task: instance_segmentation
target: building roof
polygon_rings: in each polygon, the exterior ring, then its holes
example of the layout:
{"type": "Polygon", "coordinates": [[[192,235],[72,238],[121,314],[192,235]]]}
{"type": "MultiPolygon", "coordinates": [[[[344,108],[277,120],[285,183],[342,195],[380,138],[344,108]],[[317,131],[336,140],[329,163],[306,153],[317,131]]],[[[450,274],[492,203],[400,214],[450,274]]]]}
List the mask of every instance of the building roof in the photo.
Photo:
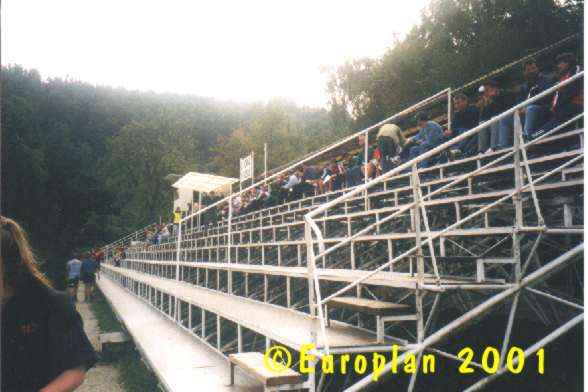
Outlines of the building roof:
{"type": "Polygon", "coordinates": [[[238,179],[202,173],[193,172],[189,172],[182,177],[171,186],[178,189],[185,189],[202,192],[219,191],[224,191],[227,187],[236,182],[238,182],[238,179]]]}

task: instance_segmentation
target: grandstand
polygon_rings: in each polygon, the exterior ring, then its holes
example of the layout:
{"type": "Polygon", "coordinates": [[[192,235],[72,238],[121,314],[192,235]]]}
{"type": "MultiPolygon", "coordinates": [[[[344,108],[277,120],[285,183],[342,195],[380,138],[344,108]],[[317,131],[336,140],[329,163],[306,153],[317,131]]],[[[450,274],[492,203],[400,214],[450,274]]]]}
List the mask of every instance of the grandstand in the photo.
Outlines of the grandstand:
{"type": "MultiPolygon", "coordinates": [[[[412,353],[420,364],[423,355],[430,352],[458,367],[463,361],[454,349],[468,346],[480,348],[474,328],[485,328],[481,320],[502,320],[492,339],[484,344],[498,348],[497,368],[489,375],[480,361],[469,361],[476,372],[464,387],[463,380],[442,379],[448,390],[480,390],[508,372],[506,357],[513,345],[525,350],[514,363],[520,363],[583,321],[583,113],[531,141],[524,140],[518,110],[584,77],[582,72],[428,152],[354,188],[316,195],[238,216],[233,216],[231,199],[261,184],[267,184],[303,162],[318,162],[327,159],[361,134],[371,139],[382,124],[400,121],[427,107],[436,112],[441,122],[451,118],[443,115],[452,94],[477,85],[478,79],[459,89],[448,88],[372,126],[277,171],[253,185],[183,219],[176,236],[158,246],[142,243],[143,229],[105,247],[107,257],[101,271],[108,278],[106,295],[132,294],[171,321],[170,326],[184,331],[216,357],[231,358],[231,363],[245,371],[233,386],[228,386],[229,364],[217,390],[250,390],[256,379],[262,379],[265,390],[353,391],[394,386],[401,390],[429,390],[432,380],[419,373],[392,376],[390,357],[376,383],[370,367],[366,372],[349,371],[345,375],[323,372],[318,359],[331,353],[338,365],[345,354],[388,353],[393,344],[398,345],[400,363],[412,353]],[[418,163],[441,156],[455,144],[511,114],[514,118],[514,147],[451,161],[441,161],[422,169],[418,163]],[[293,370],[300,371],[300,346],[312,343],[315,371],[300,378],[269,377],[242,354],[263,353],[275,344],[288,347],[293,355],[293,370]],[[210,209],[227,205],[228,216],[208,225],[193,225],[210,209]],[[530,341],[514,331],[520,324],[540,326],[538,338],[530,341]],[[126,255],[118,267],[113,264],[113,252],[123,246],[126,255]]],[[[576,36],[539,52],[545,54],[577,40],[576,36]]],[[[506,72],[522,62],[525,57],[495,72],[506,72]]]]}

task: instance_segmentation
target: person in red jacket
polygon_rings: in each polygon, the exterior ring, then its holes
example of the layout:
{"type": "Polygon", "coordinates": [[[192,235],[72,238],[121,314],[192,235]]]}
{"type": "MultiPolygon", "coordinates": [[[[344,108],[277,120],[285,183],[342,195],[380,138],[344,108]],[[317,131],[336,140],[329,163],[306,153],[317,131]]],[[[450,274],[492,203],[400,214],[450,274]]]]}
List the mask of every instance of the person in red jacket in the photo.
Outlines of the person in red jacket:
{"type": "MultiPolygon", "coordinates": [[[[536,138],[559,125],[572,118],[583,111],[583,79],[580,79],[557,90],[551,103],[550,115],[550,119],[535,132],[531,134],[531,138],[536,138]]],[[[571,53],[562,53],[556,57],[559,79],[558,84],[566,80],[580,72],[580,66],[578,65],[576,56],[571,53]]]]}

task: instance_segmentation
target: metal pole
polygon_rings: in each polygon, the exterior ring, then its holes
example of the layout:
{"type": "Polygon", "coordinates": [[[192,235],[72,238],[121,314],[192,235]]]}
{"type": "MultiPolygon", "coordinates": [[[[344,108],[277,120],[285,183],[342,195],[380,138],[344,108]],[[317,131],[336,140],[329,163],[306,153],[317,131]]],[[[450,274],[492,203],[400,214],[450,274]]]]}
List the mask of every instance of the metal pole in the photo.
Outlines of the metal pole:
{"type": "MultiPolygon", "coordinates": [[[[226,258],[229,265],[231,262],[231,258],[230,256],[231,252],[232,234],[231,236],[232,222],[232,204],[233,196],[232,198],[232,191],[229,200],[228,217],[228,221],[227,236],[228,234],[227,243],[227,251],[226,258]]],[[[228,272],[228,289],[230,295],[232,292],[232,273],[230,269],[228,272]]]]}
{"type": "MultiPolygon", "coordinates": [[[[523,352],[525,358],[542,348],[567,332],[584,320],[584,313],[576,316],[554,331],[542,339],[538,341],[523,352]]],[[[477,391],[482,389],[492,381],[506,373],[508,369],[507,367],[500,367],[495,373],[479,381],[464,391],[469,392],[477,391]]],[[[519,360],[518,356],[513,359],[512,364],[514,366],[518,365],[519,360]]]]}
{"type": "MultiPolygon", "coordinates": [[[[179,277],[180,273],[179,269],[180,265],[181,245],[182,226],[182,222],[181,219],[178,225],[177,240],[176,267],[176,282],[179,282],[179,277]]],[[[178,306],[179,300],[178,302],[178,297],[179,296],[175,295],[175,309],[174,314],[177,314],[178,306]]],[[[176,288],[178,288],[178,283],[176,283],[176,288]]]]}
{"type": "MultiPolygon", "coordinates": [[[[413,253],[418,248],[415,246],[392,259],[361,277],[355,280],[351,283],[325,298],[322,302],[326,302],[331,299],[344,293],[353,287],[359,284],[389,266],[413,253]]],[[[468,216],[436,233],[423,242],[433,241],[442,236],[454,228],[458,227],[489,210],[495,206],[513,197],[517,190],[513,191],[490,204],[477,210],[468,216]]],[[[550,176],[584,157],[579,155],[538,178],[534,183],[539,183],[550,176]]],[[[320,230],[316,226],[309,213],[305,216],[305,220],[310,223],[314,232],[320,234],[320,230]]],[[[321,251],[318,257],[323,257],[327,252],[321,251]]],[[[530,186],[526,185],[522,190],[525,190],[530,186]]],[[[336,246],[331,246],[329,250],[333,249],[336,246]]],[[[319,242],[319,246],[323,243],[319,242]]]]}
{"type": "Polygon", "coordinates": [[[422,248],[421,229],[419,187],[417,170],[417,165],[415,162],[412,166],[412,173],[411,182],[413,194],[414,210],[414,225],[413,229],[415,233],[416,241],[417,273],[417,285],[415,295],[415,300],[417,320],[417,342],[421,343],[424,338],[423,307],[423,294],[422,287],[424,280],[424,260],[422,248]]]}
{"type": "Polygon", "coordinates": [[[311,328],[310,332],[311,338],[311,343],[317,346],[317,329],[316,320],[317,322],[316,307],[321,305],[316,301],[314,287],[313,276],[315,273],[314,264],[311,259],[312,257],[312,250],[313,244],[311,231],[310,227],[307,223],[305,226],[305,238],[307,249],[307,274],[309,297],[309,309],[311,320],[311,328]]]}
{"type": "MultiPolygon", "coordinates": [[[[199,192],[198,209],[200,210],[202,207],[202,196],[200,190],[199,192]]],[[[197,224],[199,230],[201,226],[201,215],[203,214],[198,214],[198,217],[197,224]]]]}
{"type": "Polygon", "coordinates": [[[254,170],[254,151],[252,151],[251,154],[251,186],[255,185],[254,184],[254,177],[255,179],[254,170]]]}
{"type": "Polygon", "coordinates": [[[450,87],[448,89],[447,98],[448,96],[447,111],[447,129],[450,130],[452,125],[451,117],[452,111],[451,113],[452,105],[452,91],[450,87]]]}
{"type": "Polygon", "coordinates": [[[264,179],[267,179],[267,171],[268,165],[267,167],[268,159],[267,161],[268,155],[268,147],[267,143],[264,143],[264,179]]]}
{"type": "MultiPolygon", "coordinates": [[[[539,283],[568,265],[572,263],[577,256],[582,255],[584,248],[583,242],[532,273],[521,281],[520,283],[492,297],[446,325],[431,335],[420,344],[400,355],[396,362],[401,364],[408,353],[416,354],[439,342],[465,327],[526,287],[539,283]]],[[[360,391],[373,382],[372,374],[368,374],[362,379],[345,391],[347,392],[360,391]]],[[[394,363],[390,362],[382,369],[380,376],[380,380],[392,375],[391,370],[394,363]]]]}
{"type": "MultiPolygon", "coordinates": [[[[368,153],[369,147],[368,149],[369,141],[369,133],[367,130],[364,134],[364,185],[366,185],[368,181],[368,163],[370,162],[370,158],[368,157],[368,153]]],[[[367,212],[368,208],[369,201],[367,188],[364,192],[364,208],[367,212]]]]}
{"type": "Polygon", "coordinates": [[[195,211],[194,210],[194,192],[192,189],[191,195],[192,193],[191,201],[191,205],[189,211],[191,211],[191,222],[190,226],[192,233],[193,231],[193,220],[195,211]]]}

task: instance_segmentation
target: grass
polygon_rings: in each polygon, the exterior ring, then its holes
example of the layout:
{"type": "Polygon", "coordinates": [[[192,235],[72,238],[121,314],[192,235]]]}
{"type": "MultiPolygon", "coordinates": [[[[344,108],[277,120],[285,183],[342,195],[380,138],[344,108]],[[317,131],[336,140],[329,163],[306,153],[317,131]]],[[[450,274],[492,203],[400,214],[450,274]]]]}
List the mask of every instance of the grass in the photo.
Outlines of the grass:
{"type": "MultiPolygon", "coordinates": [[[[154,374],[145,366],[137,352],[132,351],[121,355],[111,364],[119,370],[120,378],[122,385],[126,392],[159,392],[158,381],[154,374]]],[[[102,333],[111,332],[121,332],[125,330],[114,314],[109,304],[98,289],[95,292],[95,298],[91,305],[91,309],[97,320],[99,329],[102,333]]]]}
{"type": "Polygon", "coordinates": [[[104,297],[99,289],[94,290],[95,298],[90,304],[91,309],[97,321],[99,329],[102,333],[109,332],[122,332],[124,329],[115,316],[109,304],[104,297]]]}

